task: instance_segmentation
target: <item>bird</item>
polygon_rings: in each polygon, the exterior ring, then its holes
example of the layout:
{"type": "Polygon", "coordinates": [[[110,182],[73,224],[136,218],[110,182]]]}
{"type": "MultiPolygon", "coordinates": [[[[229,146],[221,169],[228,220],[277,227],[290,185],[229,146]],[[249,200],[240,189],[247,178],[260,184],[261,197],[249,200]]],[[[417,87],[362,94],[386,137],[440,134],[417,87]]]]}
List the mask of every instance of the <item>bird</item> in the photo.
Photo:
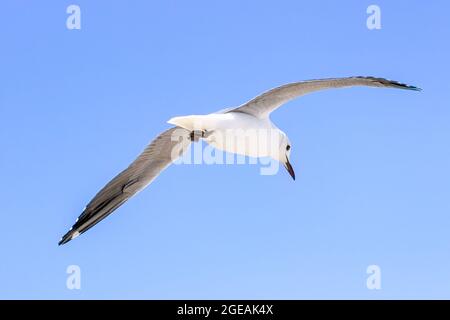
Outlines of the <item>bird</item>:
{"type": "Polygon", "coordinates": [[[327,89],[360,86],[403,89],[421,92],[420,88],[383,78],[354,76],[350,77],[320,79],[295,82],[276,87],[263,93],[236,108],[229,108],[213,113],[205,115],[198,115],[180,116],[169,119],[168,123],[174,125],[155,138],[133,162],[103,187],[86,206],[72,227],[61,239],[58,244],[62,245],[77,237],[91,228],[109,215],[129,199],[147,186],[165,169],[185,152],[191,143],[202,139],[215,148],[229,152],[258,157],[269,157],[284,165],[290,176],[295,180],[295,173],[290,161],[292,146],[288,136],[270,120],[270,114],[284,104],[296,98],[310,93],[327,89]],[[246,147],[239,150],[228,145],[225,141],[239,137],[239,128],[248,129],[269,130],[277,139],[276,148],[268,148],[256,154],[246,147]]]}

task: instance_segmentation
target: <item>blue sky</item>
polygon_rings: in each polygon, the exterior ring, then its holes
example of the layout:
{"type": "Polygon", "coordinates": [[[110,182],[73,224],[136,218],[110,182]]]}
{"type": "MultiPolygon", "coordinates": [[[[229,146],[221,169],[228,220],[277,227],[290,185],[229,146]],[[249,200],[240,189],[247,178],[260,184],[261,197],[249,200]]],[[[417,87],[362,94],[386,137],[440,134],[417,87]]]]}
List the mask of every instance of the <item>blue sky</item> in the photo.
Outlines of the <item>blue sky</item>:
{"type": "Polygon", "coordinates": [[[447,1],[420,2],[402,1],[172,1],[32,1],[2,1],[0,17],[1,62],[0,83],[0,183],[2,230],[0,234],[0,298],[108,299],[112,298],[165,299],[263,298],[270,299],[331,298],[385,299],[398,298],[450,298],[450,155],[449,6],[447,1]],[[187,165],[170,167],[152,185],[84,235],[62,247],[56,245],[90,199],[107,181],[128,165],[150,140],[167,127],[166,120],[177,115],[207,113],[242,103],[269,88],[292,81],[353,75],[382,76],[422,87],[424,92],[359,88],[321,92],[291,102],[272,115],[273,121],[289,135],[293,145],[291,160],[297,175],[295,183],[284,170],[273,176],[261,176],[257,165],[187,165]],[[72,3],[81,7],[81,30],[66,29],[66,8],[72,3]],[[366,289],[366,267],[376,264],[381,268],[381,290],[366,289]],[[66,267],[77,264],[81,270],[81,290],[66,289],[66,267]],[[373,3],[380,6],[382,30],[368,30],[366,8],[373,3]]]}

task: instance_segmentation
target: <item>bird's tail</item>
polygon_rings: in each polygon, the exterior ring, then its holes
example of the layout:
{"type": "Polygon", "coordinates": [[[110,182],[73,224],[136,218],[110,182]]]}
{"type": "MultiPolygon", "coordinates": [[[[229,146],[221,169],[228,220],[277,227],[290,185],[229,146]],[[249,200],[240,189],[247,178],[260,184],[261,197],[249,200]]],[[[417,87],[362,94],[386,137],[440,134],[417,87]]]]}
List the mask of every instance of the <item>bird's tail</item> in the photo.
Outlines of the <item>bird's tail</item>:
{"type": "Polygon", "coordinates": [[[185,129],[191,131],[197,130],[201,130],[201,116],[196,116],[190,115],[192,116],[186,116],[174,117],[169,120],[168,123],[185,129]]]}

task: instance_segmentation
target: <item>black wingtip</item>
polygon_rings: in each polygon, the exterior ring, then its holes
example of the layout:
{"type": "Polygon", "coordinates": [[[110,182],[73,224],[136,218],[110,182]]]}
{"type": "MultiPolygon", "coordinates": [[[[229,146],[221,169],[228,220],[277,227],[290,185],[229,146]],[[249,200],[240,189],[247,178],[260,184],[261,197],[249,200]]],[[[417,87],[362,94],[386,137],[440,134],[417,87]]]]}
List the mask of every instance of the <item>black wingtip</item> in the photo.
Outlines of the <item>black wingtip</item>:
{"type": "Polygon", "coordinates": [[[64,236],[58,243],[58,246],[60,246],[70,241],[71,239],[71,237],[64,236]]]}
{"type": "Polygon", "coordinates": [[[402,89],[416,91],[421,91],[423,90],[419,87],[414,86],[405,84],[400,82],[383,78],[368,76],[370,77],[364,76],[358,76],[355,78],[366,79],[381,84],[382,86],[386,86],[391,87],[402,89]]]}
{"type": "Polygon", "coordinates": [[[74,234],[77,232],[73,230],[70,230],[64,235],[58,243],[58,246],[65,244],[75,238],[74,234]]]}
{"type": "Polygon", "coordinates": [[[400,83],[394,82],[395,85],[402,89],[410,90],[415,91],[422,91],[422,88],[414,86],[404,84],[400,83]]]}
{"type": "Polygon", "coordinates": [[[422,88],[413,86],[409,86],[410,91],[411,90],[418,91],[422,91],[422,88]]]}

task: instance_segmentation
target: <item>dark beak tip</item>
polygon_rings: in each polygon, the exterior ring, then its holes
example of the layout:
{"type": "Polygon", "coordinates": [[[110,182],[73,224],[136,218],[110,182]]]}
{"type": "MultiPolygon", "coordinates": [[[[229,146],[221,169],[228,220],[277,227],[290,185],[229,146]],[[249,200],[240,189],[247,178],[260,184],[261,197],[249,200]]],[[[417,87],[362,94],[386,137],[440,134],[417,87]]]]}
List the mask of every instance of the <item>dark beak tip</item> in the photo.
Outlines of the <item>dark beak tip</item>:
{"type": "Polygon", "coordinates": [[[295,173],[292,167],[292,166],[288,160],[287,161],[285,164],[285,167],[290,175],[295,182],[295,173]]]}

